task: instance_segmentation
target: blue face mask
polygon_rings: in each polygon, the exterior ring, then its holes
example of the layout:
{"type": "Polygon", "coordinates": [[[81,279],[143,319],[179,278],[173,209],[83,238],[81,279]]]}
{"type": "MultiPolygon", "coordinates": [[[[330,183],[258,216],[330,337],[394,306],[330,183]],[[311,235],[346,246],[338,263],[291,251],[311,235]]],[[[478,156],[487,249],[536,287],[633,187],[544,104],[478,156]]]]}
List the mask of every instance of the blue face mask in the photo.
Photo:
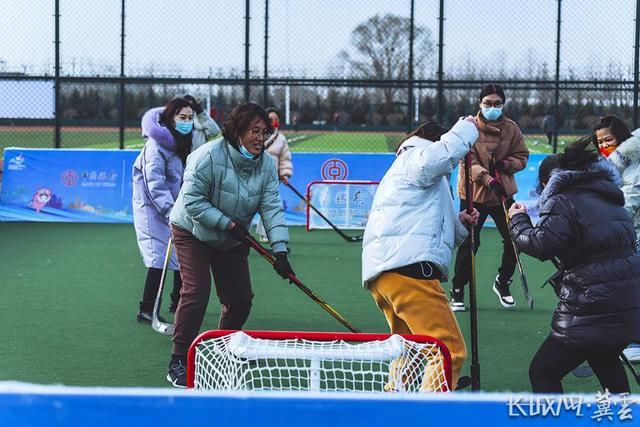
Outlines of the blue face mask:
{"type": "Polygon", "coordinates": [[[494,121],[500,118],[502,114],[502,107],[486,107],[482,106],[481,109],[483,117],[490,121],[494,121]]]}
{"type": "Polygon", "coordinates": [[[244,157],[251,160],[254,160],[256,156],[255,156],[248,151],[244,146],[240,139],[240,143],[238,145],[240,154],[244,157]]]}
{"type": "Polygon", "coordinates": [[[188,134],[192,131],[193,127],[193,121],[176,121],[175,123],[175,127],[176,131],[183,135],[187,135],[188,134]]]}

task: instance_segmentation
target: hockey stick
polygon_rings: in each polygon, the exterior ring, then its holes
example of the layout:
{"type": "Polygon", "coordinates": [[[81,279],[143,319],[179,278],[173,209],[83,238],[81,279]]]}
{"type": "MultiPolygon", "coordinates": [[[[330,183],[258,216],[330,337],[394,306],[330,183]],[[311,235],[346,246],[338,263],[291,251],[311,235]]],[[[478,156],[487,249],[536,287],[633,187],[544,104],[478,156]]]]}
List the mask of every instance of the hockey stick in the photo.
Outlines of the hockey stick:
{"type": "Polygon", "coordinates": [[[166,275],[172,252],[173,240],[170,236],[167,247],[167,250],[161,275],[159,288],[155,300],[153,309],[151,326],[153,330],[163,335],[169,336],[173,335],[174,327],[173,323],[166,323],[159,320],[159,313],[162,300],[162,294],[166,275]]]}
{"type": "MultiPolygon", "coordinates": [[[[471,372],[471,387],[472,391],[480,391],[480,370],[478,344],[477,307],[477,294],[475,252],[475,225],[471,224],[469,228],[471,269],[469,282],[470,288],[470,319],[471,341],[471,351],[472,355],[470,368],[471,372]]],[[[465,174],[465,189],[467,204],[467,214],[473,213],[473,196],[471,186],[471,177],[470,173],[471,163],[471,152],[465,156],[464,168],[465,174]]]]}
{"type": "MultiPolygon", "coordinates": [[[[509,236],[509,240],[511,241],[515,255],[521,283],[522,288],[525,298],[530,309],[533,309],[533,305],[534,301],[531,297],[529,293],[528,283],[524,271],[520,256],[520,252],[517,247],[510,235],[509,236]]],[[[506,195],[500,195],[501,202],[507,225],[507,227],[509,223],[509,219],[508,212],[506,205],[506,195]]],[[[495,170],[496,178],[500,181],[500,175],[498,170],[495,170]]]]}
{"type": "MultiPolygon", "coordinates": [[[[361,332],[356,328],[345,318],[327,303],[316,295],[307,287],[293,274],[288,274],[288,280],[294,284],[332,316],[348,329],[353,332],[358,333],[361,332]]],[[[248,235],[246,239],[250,246],[256,250],[261,256],[267,260],[270,264],[275,265],[276,260],[266,249],[255,240],[252,236],[248,235]]]]}
{"type": "Polygon", "coordinates": [[[346,234],[336,226],[323,214],[302,194],[294,187],[289,183],[283,183],[288,187],[312,209],[329,225],[345,240],[348,242],[357,242],[362,241],[363,235],[357,236],[350,236],[346,234]]]}
{"type": "Polygon", "coordinates": [[[625,352],[621,352],[620,354],[620,358],[631,372],[638,385],[640,385],[640,375],[633,366],[624,353],[625,352]]]}

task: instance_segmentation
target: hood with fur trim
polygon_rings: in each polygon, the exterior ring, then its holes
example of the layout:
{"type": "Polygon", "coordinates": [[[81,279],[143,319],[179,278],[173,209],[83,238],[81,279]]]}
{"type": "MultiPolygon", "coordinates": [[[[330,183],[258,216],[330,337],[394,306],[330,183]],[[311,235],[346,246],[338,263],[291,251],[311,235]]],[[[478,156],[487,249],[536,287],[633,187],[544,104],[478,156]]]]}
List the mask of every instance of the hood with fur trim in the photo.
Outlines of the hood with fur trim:
{"type": "Polygon", "coordinates": [[[640,129],[637,129],[632,132],[632,136],[620,144],[616,149],[608,158],[621,172],[631,165],[640,163],[640,129]]]}
{"type": "Polygon", "coordinates": [[[595,192],[621,206],[624,206],[624,196],[622,192],[619,188],[621,184],[621,175],[612,163],[601,157],[586,170],[578,170],[556,169],[552,171],[549,181],[540,195],[538,202],[538,207],[542,207],[550,198],[567,190],[583,188],[595,192]]]}
{"type": "Polygon", "coordinates": [[[170,130],[159,123],[159,118],[166,107],[158,107],[151,109],[144,114],[141,121],[142,133],[143,138],[148,138],[152,139],[161,146],[166,149],[172,151],[176,151],[177,147],[176,141],[170,130]]]}

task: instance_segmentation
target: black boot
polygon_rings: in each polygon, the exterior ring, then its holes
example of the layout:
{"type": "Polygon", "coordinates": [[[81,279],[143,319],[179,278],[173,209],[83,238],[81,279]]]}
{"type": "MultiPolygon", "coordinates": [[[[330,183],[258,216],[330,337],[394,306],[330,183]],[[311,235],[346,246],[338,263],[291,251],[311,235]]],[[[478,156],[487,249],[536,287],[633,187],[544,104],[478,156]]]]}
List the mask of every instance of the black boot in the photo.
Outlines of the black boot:
{"type": "Polygon", "coordinates": [[[149,268],[146,276],[145,285],[143,292],[142,301],[140,301],[137,319],[138,322],[147,323],[151,323],[152,313],[159,287],[162,274],[162,270],[155,268],[149,268]]]}

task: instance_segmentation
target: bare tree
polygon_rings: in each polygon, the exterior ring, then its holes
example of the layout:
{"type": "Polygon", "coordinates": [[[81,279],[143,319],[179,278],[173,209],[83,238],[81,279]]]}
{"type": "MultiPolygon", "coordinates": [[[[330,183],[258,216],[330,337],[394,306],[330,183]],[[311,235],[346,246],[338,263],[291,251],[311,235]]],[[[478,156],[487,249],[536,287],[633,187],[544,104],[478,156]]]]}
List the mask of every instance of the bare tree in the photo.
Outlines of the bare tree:
{"type": "MultiPolygon", "coordinates": [[[[386,80],[401,80],[409,78],[409,38],[411,22],[409,18],[387,13],[385,16],[375,15],[356,27],[351,34],[351,46],[339,53],[339,58],[349,66],[351,76],[356,78],[386,80]]],[[[431,38],[431,31],[424,26],[414,25],[414,75],[419,78],[423,76],[426,63],[434,51],[434,44],[431,38]]],[[[393,104],[398,88],[384,88],[384,95],[385,103],[389,108],[393,104]]]]}

